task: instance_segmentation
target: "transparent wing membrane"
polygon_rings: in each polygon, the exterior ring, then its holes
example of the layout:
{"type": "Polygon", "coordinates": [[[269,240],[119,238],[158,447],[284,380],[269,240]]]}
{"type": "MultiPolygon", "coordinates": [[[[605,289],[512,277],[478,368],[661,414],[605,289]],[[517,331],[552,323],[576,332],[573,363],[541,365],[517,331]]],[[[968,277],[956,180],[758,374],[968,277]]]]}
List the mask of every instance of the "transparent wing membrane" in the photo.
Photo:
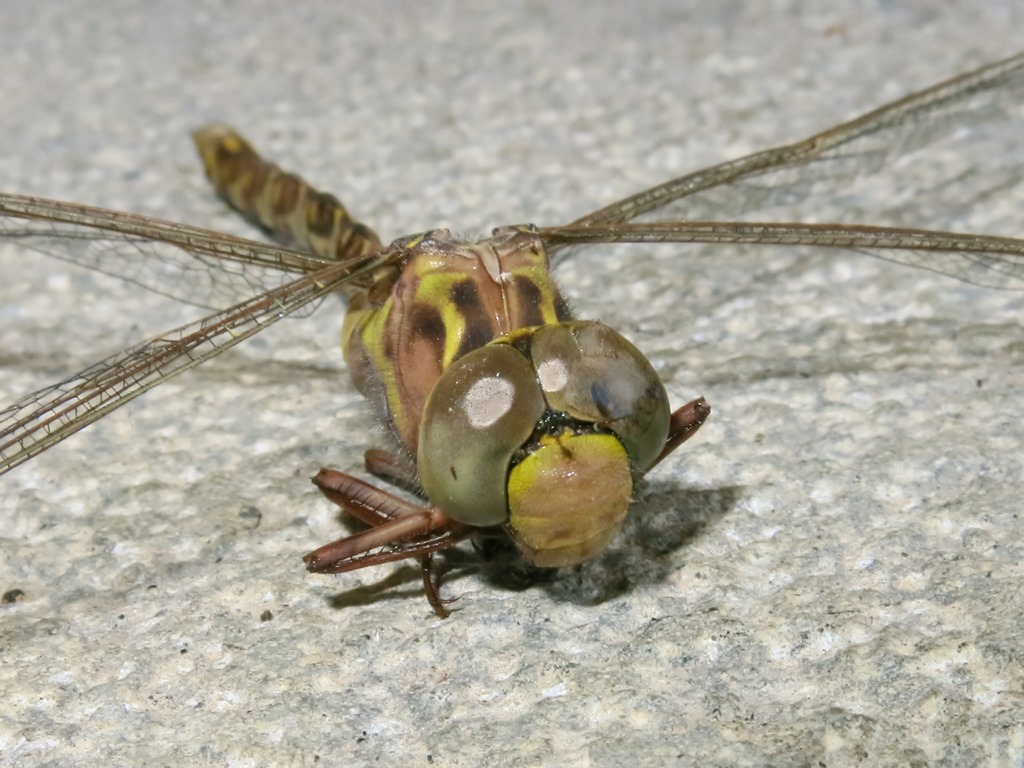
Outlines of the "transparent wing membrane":
{"type": "Polygon", "coordinates": [[[296,274],[312,273],[334,262],[307,253],[154,218],[74,204],[0,193],[0,244],[28,249],[123,279],[142,288],[197,306],[215,310],[282,286],[296,274]]]}
{"type": "Polygon", "coordinates": [[[894,262],[943,274],[981,287],[1012,290],[1024,290],[1024,240],[990,236],[958,234],[940,231],[848,225],[777,223],[697,222],[660,222],[540,228],[540,234],[546,241],[556,245],[640,242],[721,244],[745,244],[797,246],[851,250],[894,262]]]}
{"type": "MultiPolygon", "coordinates": [[[[1000,176],[1020,182],[1020,173],[1010,174],[1008,164],[1019,171],[1024,160],[1022,152],[999,151],[1020,146],[1021,114],[1024,109],[1024,53],[913,94],[799,142],[762,151],[691,173],[618,201],[571,223],[582,226],[623,222],[640,218],[661,220],[741,218],[752,213],[763,214],[777,208],[792,208],[814,197],[816,208],[821,200],[850,200],[848,184],[892,167],[894,161],[943,140],[956,144],[956,165],[960,170],[999,169],[1000,176]]],[[[939,172],[931,181],[934,187],[955,176],[958,171],[939,172]]],[[[917,191],[930,182],[918,181],[917,191]]]]}
{"type": "Polygon", "coordinates": [[[332,265],[222,311],[136,345],[97,363],[62,381],[31,394],[0,411],[0,471],[11,469],[157,385],[220,353],[392,258],[392,254],[387,253],[361,263],[332,265]]]}

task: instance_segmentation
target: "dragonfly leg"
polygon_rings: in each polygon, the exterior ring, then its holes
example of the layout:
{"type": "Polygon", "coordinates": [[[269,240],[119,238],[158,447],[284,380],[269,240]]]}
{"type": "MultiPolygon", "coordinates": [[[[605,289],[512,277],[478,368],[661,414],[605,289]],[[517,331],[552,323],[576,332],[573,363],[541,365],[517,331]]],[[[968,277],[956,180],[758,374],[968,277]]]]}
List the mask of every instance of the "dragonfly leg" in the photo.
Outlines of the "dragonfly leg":
{"type": "Polygon", "coordinates": [[[433,554],[431,553],[420,557],[421,572],[425,593],[429,603],[437,615],[441,618],[446,618],[450,616],[450,612],[446,607],[446,605],[456,602],[459,598],[441,598],[439,591],[439,577],[435,578],[435,573],[432,566],[433,554]]]}
{"type": "Polygon", "coordinates": [[[659,463],[668,455],[696,433],[706,420],[711,412],[710,406],[702,396],[675,410],[670,416],[669,433],[664,447],[661,453],[655,461],[652,467],[659,463]]]}
{"type": "Polygon", "coordinates": [[[345,473],[324,469],[312,480],[327,498],[372,527],[357,534],[327,544],[302,557],[308,570],[319,573],[338,573],[378,564],[412,558],[419,558],[427,600],[436,613],[443,618],[450,615],[444,604],[452,601],[441,598],[431,568],[432,554],[452,546],[472,534],[473,528],[449,521],[437,508],[418,505],[345,473]]]}
{"type": "Polygon", "coordinates": [[[425,509],[349,474],[327,469],[321,469],[311,481],[327,498],[366,524],[377,527],[425,509]]]}

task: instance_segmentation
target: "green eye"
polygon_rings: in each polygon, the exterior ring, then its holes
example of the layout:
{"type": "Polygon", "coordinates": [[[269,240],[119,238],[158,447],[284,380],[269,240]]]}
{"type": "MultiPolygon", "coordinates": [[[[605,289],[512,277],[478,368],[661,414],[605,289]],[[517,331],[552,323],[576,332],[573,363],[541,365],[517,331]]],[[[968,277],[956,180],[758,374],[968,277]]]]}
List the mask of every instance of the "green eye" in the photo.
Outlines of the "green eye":
{"type": "Polygon", "coordinates": [[[664,447],[670,421],[666,394],[652,367],[635,347],[610,328],[596,322],[573,322],[528,329],[473,351],[451,364],[428,397],[420,427],[417,458],[419,478],[428,497],[450,520],[481,527],[509,523],[511,534],[531,562],[550,565],[575,563],[602,549],[618,528],[628,506],[632,484],[629,467],[641,472],[650,467],[664,447]],[[575,420],[579,426],[542,434],[536,432],[544,414],[560,412],[575,420]],[[532,436],[540,442],[509,475],[513,457],[532,436]],[[588,425],[596,424],[604,430],[595,434],[588,425]]]}
{"type": "Polygon", "coordinates": [[[507,517],[507,477],[513,455],[530,436],[545,410],[545,404],[533,367],[522,353],[507,344],[491,344],[469,353],[453,363],[441,378],[427,400],[420,428],[417,461],[420,481],[429,499],[450,519],[475,526],[490,526],[504,523],[507,517]]]}
{"type": "Polygon", "coordinates": [[[606,427],[620,439],[633,465],[641,472],[649,468],[664,448],[669,426],[669,404],[663,385],[648,361],[630,342],[609,327],[591,320],[538,327],[531,341],[530,351],[545,397],[552,408],[564,412],[577,419],[606,427]]]}

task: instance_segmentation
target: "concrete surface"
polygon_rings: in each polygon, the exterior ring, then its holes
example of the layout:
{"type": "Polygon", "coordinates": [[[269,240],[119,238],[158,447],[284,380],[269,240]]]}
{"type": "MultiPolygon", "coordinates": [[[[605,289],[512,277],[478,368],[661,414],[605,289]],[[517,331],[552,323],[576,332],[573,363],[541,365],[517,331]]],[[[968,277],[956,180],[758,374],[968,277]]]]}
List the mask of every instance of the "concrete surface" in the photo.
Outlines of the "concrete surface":
{"type": "MultiPolygon", "coordinates": [[[[347,529],[307,480],[321,464],[354,471],[382,434],[348,382],[336,346],[340,309],[331,301],[309,319],[281,324],[202,369],[176,379],[0,480],[0,591],[22,590],[22,599],[0,606],[0,765],[838,766],[1024,765],[1024,670],[1021,663],[1024,362],[1020,292],[988,291],[854,254],[808,254],[785,249],[717,250],[714,261],[675,247],[586,250],[565,263],[560,276],[581,315],[605,319],[649,353],[677,403],[703,393],[715,410],[702,434],[654,473],[625,533],[602,559],[520,593],[506,589],[467,552],[450,561],[444,593],[461,598],[451,620],[437,621],[420,595],[415,569],[400,564],[333,578],[307,576],[298,556],[347,529]]],[[[338,195],[387,238],[444,224],[471,233],[509,222],[559,223],[684,171],[804,135],[954,73],[1015,52],[1024,15],[1020,3],[853,2],[449,3],[249,3],[58,0],[4,6],[0,187],[251,233],[208,193],[188,141],[188,130],[213,118],[235,123],[267,153],[338,195]]],[[[0,248],[0,391],[7,402],[137,340],[196,316],[196,311],[14,247],[0,248]]],[[[906,199],[892,189],[808,200],[806,217],[895,220],[1020,235],[1022,146],[1011,141],[972,169],[978,190],[951,185],[906,199]]]]}

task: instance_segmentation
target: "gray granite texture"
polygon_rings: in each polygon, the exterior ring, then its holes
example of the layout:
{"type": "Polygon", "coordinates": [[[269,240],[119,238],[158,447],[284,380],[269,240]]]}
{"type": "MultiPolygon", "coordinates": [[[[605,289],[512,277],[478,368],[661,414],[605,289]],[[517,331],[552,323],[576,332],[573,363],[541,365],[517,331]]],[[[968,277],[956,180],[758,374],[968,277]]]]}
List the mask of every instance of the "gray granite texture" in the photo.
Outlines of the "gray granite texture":
{"type": "MultiPolygon", "coordinates": [[[[321,464],[359,472],[364,449],[382,443],[382,431],[347,379],[337,346],[341,307],[332,300],[307,319],[281,323],[211,363],[172,381],[0,479],[0,591],[23,593],[0,607],[0,765],[871,766],[1024,765],[1024,670],[1022,666],[1024,371],[1020,292],[987,290],[858,254],[769,249],[648,247],[585,249],[558,269],[578,313],[616,326],[649,354],[677,404],[703,393],[716,410],[702,433],[652,474],[623,533],[604,557],[525,591],[510,591],[467,550],[449,561],[444,593],[460,597],[451,620],[433,617],[408,564],[331,577],[306,575],[299,555],[351,529],[307,481],[321,464]]],[[[268,154],[342,197],[386,238],[443,225],[471,234],[510,222],[559,223],[693,168],[808,134],[952,74],[1016,52],[1024,19],[1020,2],[736,2],[335,2],[54,0],[5,4],[1,27],[0,188],[156,215],[252,236],[205,188],[187,134],[214,118],[238,125],[268,154]]],[[[198,316],[194,309],[10,245],[0,248],[0,394],[9,401],[140,339],[198,316]]],[[[898,182],[844,183],[774,217],[903,223],[1022,235],[1024,144],[1003,134],[961,174],[923,190],[914,181],[958,157],[942,142],[890,168],[898,182]]]]}

